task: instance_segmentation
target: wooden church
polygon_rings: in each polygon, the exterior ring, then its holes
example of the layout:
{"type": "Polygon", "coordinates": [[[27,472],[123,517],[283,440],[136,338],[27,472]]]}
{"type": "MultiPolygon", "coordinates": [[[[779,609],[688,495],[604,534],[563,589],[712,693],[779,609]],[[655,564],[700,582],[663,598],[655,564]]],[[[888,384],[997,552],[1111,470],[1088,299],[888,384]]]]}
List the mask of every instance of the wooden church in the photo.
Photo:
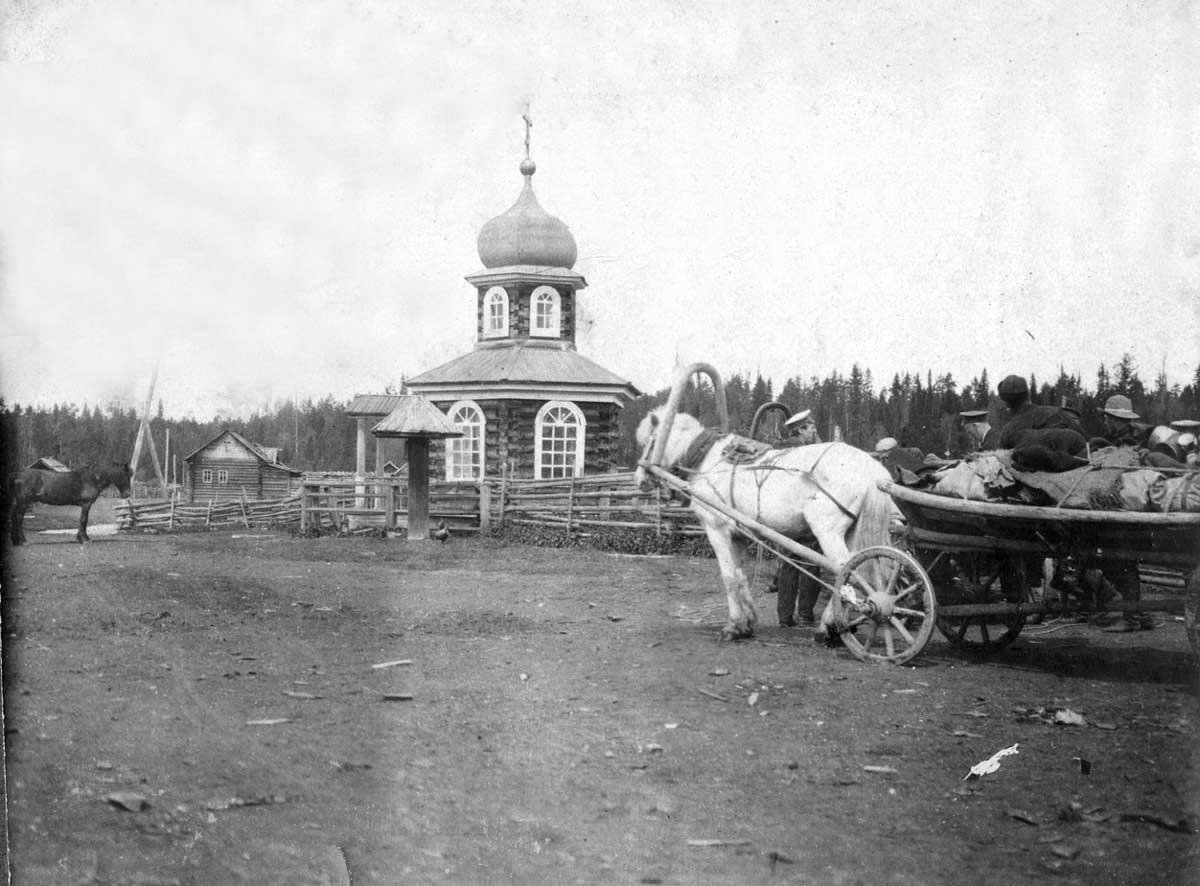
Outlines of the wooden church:
{"type": "Polygon", "coordinates": [[[597,473],[615,469],[619,412],[640,393],[631,383],[582,355],[576,349],[577,296],[588,283],[574,268],[578,248],[567,225],[541,208],[531,185],[536,166],[529,154],[529,123],[526,119],[526,155],[519,168],[525,184],[512,208],[483,225],[476,244],[483,268],[465,278],[474,288],[476,303],[476,343],[470,352],[407,380],[407,391],[432,401],[464,434],[437,444],[431,453],[431,475],[461,481],[499,475],[549,479],[597,473]]]}

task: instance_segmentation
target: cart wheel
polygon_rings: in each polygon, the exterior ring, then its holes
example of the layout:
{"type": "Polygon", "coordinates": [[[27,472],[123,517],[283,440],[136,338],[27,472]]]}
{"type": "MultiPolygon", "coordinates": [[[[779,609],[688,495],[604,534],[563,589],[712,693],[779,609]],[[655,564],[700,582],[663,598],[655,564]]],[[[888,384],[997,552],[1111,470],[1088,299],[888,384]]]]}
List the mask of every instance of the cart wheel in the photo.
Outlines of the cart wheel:
{"type": "Polygon", "coordinates": [[[936,618],[936,602],[932,582],[915,557],[895,548],[876,546],[857,551],[847,562],[839,573],[835,587],[840,589],[841,602],[846,610],[847,624],[840,635],[845,645],[858,659],[900,664],[914,657],[924,648],[932,633],[936,618]]]}
{"type": "MultiPolygon", "coordinates": [[[[938,589],[939,600],[942,606],[1014,602],[1030,602],[1032,598],[1022,558],[981,552],[944,553],[937,559],[927,550],[922,557],[938,589]]],[[[938,614],[937,627],[952,645],[982,653],[996,652],[1008,646],[1018,637],[1026,622],[1026,615],[1001,613],[965,616],[949,616],[942,612],[938,614]]]]}
{"type": "Polygon", "coordinates": [[[1200,567],[1197,567],[1189,579],[1186,591],[1184,615],[1185,627],[1194,655],[1200,660],[1200,567]]]}

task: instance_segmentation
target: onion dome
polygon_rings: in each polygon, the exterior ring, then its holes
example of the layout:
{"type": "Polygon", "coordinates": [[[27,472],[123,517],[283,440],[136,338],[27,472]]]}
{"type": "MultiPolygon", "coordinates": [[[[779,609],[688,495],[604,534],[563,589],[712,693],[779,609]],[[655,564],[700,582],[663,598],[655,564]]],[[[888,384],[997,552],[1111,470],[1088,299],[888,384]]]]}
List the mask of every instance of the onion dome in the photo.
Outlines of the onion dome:
{"type": "Polygon", "coordinates": [[[544,210],[538,202],[532,188],[532,178],[537,165],[527,156],[519,166],[525,181],[523,190],[511,208],[486,223],[479,232],[477,243],[478,254],[485,268],[507,267],[519,265],[572,268],[577,257],[577,245],[567,225],[544,210]]]}

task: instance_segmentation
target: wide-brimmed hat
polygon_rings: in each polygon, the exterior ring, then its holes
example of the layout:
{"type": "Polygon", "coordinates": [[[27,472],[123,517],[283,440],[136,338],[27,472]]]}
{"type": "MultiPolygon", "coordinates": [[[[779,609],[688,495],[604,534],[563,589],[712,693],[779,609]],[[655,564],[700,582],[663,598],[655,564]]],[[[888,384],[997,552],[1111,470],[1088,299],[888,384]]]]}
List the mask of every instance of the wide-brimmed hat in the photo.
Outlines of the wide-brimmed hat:
{"type": "Polygon", "coordinates": [[[881,455],[894,449],[899,445],[898,440],[892,437],[885,437],[878,441],[874,448],[875,455],[881,455]]]}
{"type": "Polygon", "coordinates": [[[975,423],[987,421],[990,413],[986,410],[967,410],[959,412],[964,424],[975,423]]]}
{"type": "Polygon", "coordinates": [[[1139,418],[1138,414],[1132,411],[1132,404],[1130,399],[1123,395],[1111,395],[1106,401],[1103,410],[1105,414],[1124,420],[1135,420],[1139,418]]]}
{"type": "Polygon", "coordinates": [[[811,418],[811,409],[807,409],[796,413],[786,420],[784,424],[789,427],[799,424],[811,418]]]}
{"type": "Polygon", "coordinates": [[[1171,428],[1184,433],[1190,433],[1195,434],[1200,431],[1200,420],[1184,419],[1175,420],[1170,423],[1171,428]]]}

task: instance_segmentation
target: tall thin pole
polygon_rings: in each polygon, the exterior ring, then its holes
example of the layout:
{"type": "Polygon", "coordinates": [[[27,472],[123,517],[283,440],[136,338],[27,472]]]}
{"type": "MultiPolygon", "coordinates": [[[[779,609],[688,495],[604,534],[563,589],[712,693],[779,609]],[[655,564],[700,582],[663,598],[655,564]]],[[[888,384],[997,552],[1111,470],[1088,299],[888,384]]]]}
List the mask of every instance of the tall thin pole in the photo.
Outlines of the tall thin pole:
{"type": "Polygon", "coordinates": [[[149,429],[149,413],[157,380],[158,368],[157,361],[154,366],[148,391],[144,406],[131,461],[131,468],[136,474],[144,439],[148,443],[156,476],[165,497],[166,491],[166,484],[154,441],[149,429]]]}

